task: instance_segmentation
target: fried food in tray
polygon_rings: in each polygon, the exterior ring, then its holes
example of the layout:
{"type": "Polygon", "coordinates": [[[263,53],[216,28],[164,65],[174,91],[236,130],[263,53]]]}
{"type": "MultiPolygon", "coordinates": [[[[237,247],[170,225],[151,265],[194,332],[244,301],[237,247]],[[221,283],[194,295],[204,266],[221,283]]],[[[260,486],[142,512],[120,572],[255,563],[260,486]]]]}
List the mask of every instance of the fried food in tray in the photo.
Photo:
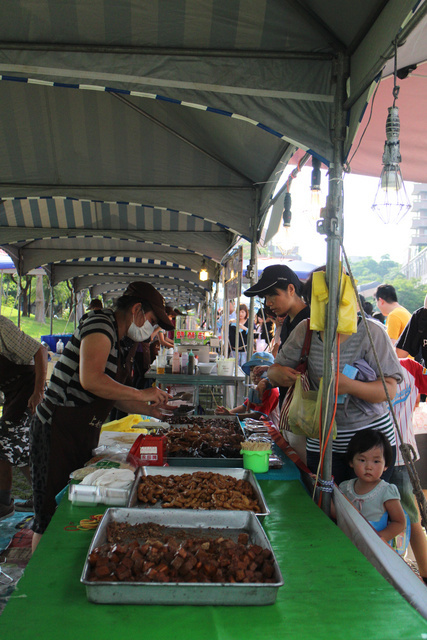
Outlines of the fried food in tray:
{"type": "Polygon", "coordinates": [[[154,505],[159,502],[162,508],[198,509],[212,510],[216,509],[252,511],[258,513],[260,508],[254,488],[247,480],[235,478],[229,475],[200,471],[189,474],[171,475],[151,475],[140,478],[137,493],[139,501],[147,505],[154,505]]]}
{"type": "Polygon", "coordinates": [[[232,420],[221,418],[215,418],[209,419],[197,417],[173,417],[167,420],[172,426],[168,429],[159,429],[158,434],[167,436],[167,457],[228,458],[241,458],[240,447],[243,432],[237,420],[232,420]]]}
{"type": "Polygon", "coordinates": [[[238,536],[237,542],[218,534],[214,537],[206,535],[188,537],[188,533],[153,523],[134,525],[112,522],[107,529],[107,543],[92,550],[87,561],[90,567],[88,581],[127,582],[146,582],[249,583],[275,583],[275,563],[271,550],[249,542],[249,533],[241,532],[238,536]]]}
{"type": "Polygon", "coordinates": [[[110,509],[106,511],[91,543],[81,577],[81,583],[85,585],[88,601],[99,604],[182,605],[260,606],[274,604],[279,588],[285,583],[269,540],[256,515],[247,511],[200,511],[181,509],[110,509]]]}

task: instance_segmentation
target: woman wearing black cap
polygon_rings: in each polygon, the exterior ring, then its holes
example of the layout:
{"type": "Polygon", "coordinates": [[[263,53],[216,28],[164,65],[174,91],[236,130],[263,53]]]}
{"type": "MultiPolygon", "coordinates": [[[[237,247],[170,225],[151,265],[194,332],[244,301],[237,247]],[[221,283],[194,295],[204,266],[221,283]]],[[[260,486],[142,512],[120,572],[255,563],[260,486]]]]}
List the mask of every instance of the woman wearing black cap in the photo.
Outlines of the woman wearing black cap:
{"type": "MultiPolygon", "coordinates": [[[[337,402],[335,416],[337,433],[332,443],[332,474],[337,484],[354,476],[353,471],[347,461],[346,452],[349,441],[357,432],[367,428],[375,429],[382,432],[389,440],[393,453],[393,463],[384,471],[382,478],[388,482],[393,470],[396,448],[394,430],[378,363],[380,363],[388,393],[391,399],[395,397],[397,385],[402,381],[402,370],[392,345],[384,329],[374,320],[367,318],[365,324],[359,316],[356,332],[349,334],[337,335],[339,354],[339,360],[338,394],[347,396],[344,402],[337,402]],[[342,373],[346,364],[360,371],[354,379],[342,373]]],[[[311,389],[318,390],[323,373],[324,347],[324,332],[312,330],[309,334],[310,326],[309,320],[304,320],[297,326],[279,352],[272,367],[268,371],[268,378],[273,385],[290,387],[295,381],[298,373],[295,368],[300,361],[301,353],[306,337],[311,338],[307,360],[307,371],[311,389]]],[[[318,438],[307,438],[307,465],[313,473],[317,473],[320,457],[320,442],[318,438]]],[[[305,297],[310,301],[312,277],[306,284],[305,297]]]]}
{"type": "MultiPolygon", "coordinates": [[[[265,298],[265,305],[277,316],[284,317],[280,333],[280,349],[289,336],[301,321],[310,316],[309,308],[301,296],[303,286],[296,273],[286,265],[271,265],[263,270],[261,277],[257,283],[244,293],[249,297],[257,296],[265,298]]],[[[305,437],[287,432],[286,436],[289,443],[295,450],[303,461],[305,461],[305,437]]],[[[286,385],[280,385],[279,389],[280,395],[279,403],[281,407],[288,389],[286,385]]],[[[267,381],[261,381],[259,385],[259,392],[262,393],[266,389],[267,381]]]]}
{"type": "MultiPolygon", "coordinates": [[[[309,317],[310,313],[309,308],[301,296],[303,286],[297,275],[287,265],[273,265],[265,268],[259,281],[244,293],[249,297],[257,296],[265,298],[265,305],[277,316],[285,317],[280,334],[280,343],[283,344],[298,324],[304,319],[309,317]]],[[[286,394],[287,388],[281,388],[280,393],[280,403],[281,405],[286,394]]]]}
{"type": "Polygon", "coordinates": [[[82,317],[80,324],[67,344],[61,357],[54,369],[43,401],[38,407],[31,427],[31,453],[35,516],[33,550],[47,526],[56,508],[55,496],[67,484],[70,472],[81,467],[91,458],[93,448],[97,447],[101,427],[114,406],[128,413],[140,413],[161,417],[161,410],[167,405],[168,395],[158,388],[138,389],[124,384],[130,373],[131,362],[136,346],[124,357],[120,341],[127,336],[136,344],[151,336],[155,327],[159,325],[169,331],[173,326],[166,313],[164,299],[150,284],[143,282],[132,282],[117,301],[115,310],[107,309],[93,311],[82,317]]]}

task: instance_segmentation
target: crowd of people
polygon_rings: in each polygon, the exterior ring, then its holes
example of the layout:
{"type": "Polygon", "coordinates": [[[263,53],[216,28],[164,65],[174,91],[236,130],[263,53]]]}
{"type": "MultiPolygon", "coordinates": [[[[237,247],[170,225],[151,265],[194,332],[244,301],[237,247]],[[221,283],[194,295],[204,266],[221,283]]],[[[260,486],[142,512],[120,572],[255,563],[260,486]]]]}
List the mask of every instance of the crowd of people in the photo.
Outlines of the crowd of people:
{"type": "MultiPolygon", "coordinates": [[[[98,442],[101,427],[114,407],[120,411],[161,417],[168,406],[168,393],[146,383],[144,376],[161,346],[172,347],[176,312],[150,284],[140,281],[130,284],[113,309],[104,308],[100,300],[93,300],[65,348],[46,387],[47,353],[44,347],[18,330],[12,322],[0,315],[0,387],[5,397],[0,425],[0,519],[9,516],[17,508],[12,497],[12,466],[19,466],[32,485],[33,496],[30,508],[34,510],[34,549],[56,509],[55,495],[67,484],[70,472],[85,464],[98,442]]],[[[376,508],[389,516],[381,535],[387,540],[404,528],[402,504],[412,523],[411,541],[422,578],[427,579],[427,546],[406,468],[398,447],[401,433],[417,452],[411,417],[420,393],[427,394],[427,374],[424,366],[427,355],[427,308],[419,309],[412,315],[400,305],[392,285],[382,284],[375,293],[378,308],[386,323],[374,317],[373,306],[363,300],[359,313],[354,333],[338,335],[339,362],[337,392],[348,399],[335,410],[336,436],[332,444],[332,472],[335,482],[362,512],[369,496],[382,494],[376,508]],[[393,401],[402,432],[397,433],[387,396],[393,401]],[[349,377],[342,371],[346,365],[358,368],[356,378],[349,377]]],[[[237,319],[235,304],[230,302],[228,335],[231,352],[252,382],[250,393],[242,404],[232,409],[218,406],[217,413],[268,419],[278,427],[286,395],[296,382],[303,344],[308,344],[307,369],[310,388],[318,391],[323,372],[323,331],[310,330],[311,276],[304,285],[287,265],[274,265],[266,268],[257,283],[244,292],[247,297],[258,297],[262,301],[252,328],[248,327],[248,305],[240,303],[237,319]],[[257,350],[248,360],[247,354],[248,332],[252,331],[257,350]]],[[[285,430],[284,435],[314,475],[318,473],[321,454],[320,438],[300,436],[285,430]]],[[[223,332],[223,315],[218,318],[218,331],[223,332]]]]}

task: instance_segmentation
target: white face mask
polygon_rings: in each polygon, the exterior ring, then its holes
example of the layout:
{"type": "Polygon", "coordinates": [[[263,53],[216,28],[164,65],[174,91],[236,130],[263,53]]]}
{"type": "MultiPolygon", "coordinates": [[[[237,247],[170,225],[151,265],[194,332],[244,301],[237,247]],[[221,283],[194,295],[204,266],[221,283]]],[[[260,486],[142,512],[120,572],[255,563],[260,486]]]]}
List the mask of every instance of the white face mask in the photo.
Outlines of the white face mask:
{"type": "Polygon", "coordinates": [[[159,325],[152,325],[149,320],[145,320],[143,327],[138,327],[133,321],[127,332],[128,337],[135,342],[141,342],[147,340],[152,334],[155,329],[159,325]]]}

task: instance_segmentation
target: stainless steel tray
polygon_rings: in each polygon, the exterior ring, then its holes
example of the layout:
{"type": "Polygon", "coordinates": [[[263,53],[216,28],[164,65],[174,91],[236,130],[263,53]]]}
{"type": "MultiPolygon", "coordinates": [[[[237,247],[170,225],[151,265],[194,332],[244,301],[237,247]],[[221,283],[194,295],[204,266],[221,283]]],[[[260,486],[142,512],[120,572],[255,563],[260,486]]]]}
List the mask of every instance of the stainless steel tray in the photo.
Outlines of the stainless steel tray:
{"type": "MultiPolygon", "coordinates": [[[[234,468],[243,468],[243,457],[232,458],[220,457],[212,457],[190,456],[183,457],[173,456],[167,456],[167,461],[170,466],[177,467],[189,467],[193,466],[207,468],[205,467],[234,468]]],[[[224,420],[234,423],[238,430],[242,435],[242,441],[246,438],[242,425],[237,416],[211,416],[193,416],[188,421],[184,417],[174,418],[182,422],[174,421],[170,426],[175,427],[183,426],[187,422],[191,424],[194,420],[204,422],[211,421],[215,419],[224,420]]]]}
{"type": "Polygon", "coordinates": [[[150,522],[188,531],[189,537],[200,535],[201,529],[215,537],[223,535],[237,541],[238,535],[243,532],[249,533],[249,541],[270,550],[273,555],[274,566],[273,583],[262,584],[256,583],[178,583],[94,582],[88,580],[89,574],[89,563],[86,559],[80,582],[86,586],[87,597],[90,602],[102,604],[189,605],[238,605],[253,606],[273,604],[276,600],[278,588],[284,584],[280,569],[269,541],[257,517],[252,512],[224,511],[157,510],[109,508],[105,513],[89,548],[88,557],[94,549],[107,541],[107,525],[113,521],[133,525],[150,522]]]}
{"type": "MultiPolygon", "coordinates": [[[[190,474],[201,470],[200,468],[190,467],[181,467],[177,468],[165,467],[152,467],[148,466],[139,468],[136,474],[135,480],[131,489],[127,506],[130,508],[155,509],[161,509],[161,502],[154,505],[149,505],[139,502],[137,496],[137,491],[141,476],[148,476],[159,475],[164,476],[190,474]]],[[[253,488],[260,508],[259,512],[254,514],[261,519],[270,513],[260,486],[252,471],[238,468],[230,468],[224,469],[213,467],[211,468],[203,468],[203,471],[215,473],[223,475],[228,475],[238,480],[245,480],[249,482],[253,488]]]]}

